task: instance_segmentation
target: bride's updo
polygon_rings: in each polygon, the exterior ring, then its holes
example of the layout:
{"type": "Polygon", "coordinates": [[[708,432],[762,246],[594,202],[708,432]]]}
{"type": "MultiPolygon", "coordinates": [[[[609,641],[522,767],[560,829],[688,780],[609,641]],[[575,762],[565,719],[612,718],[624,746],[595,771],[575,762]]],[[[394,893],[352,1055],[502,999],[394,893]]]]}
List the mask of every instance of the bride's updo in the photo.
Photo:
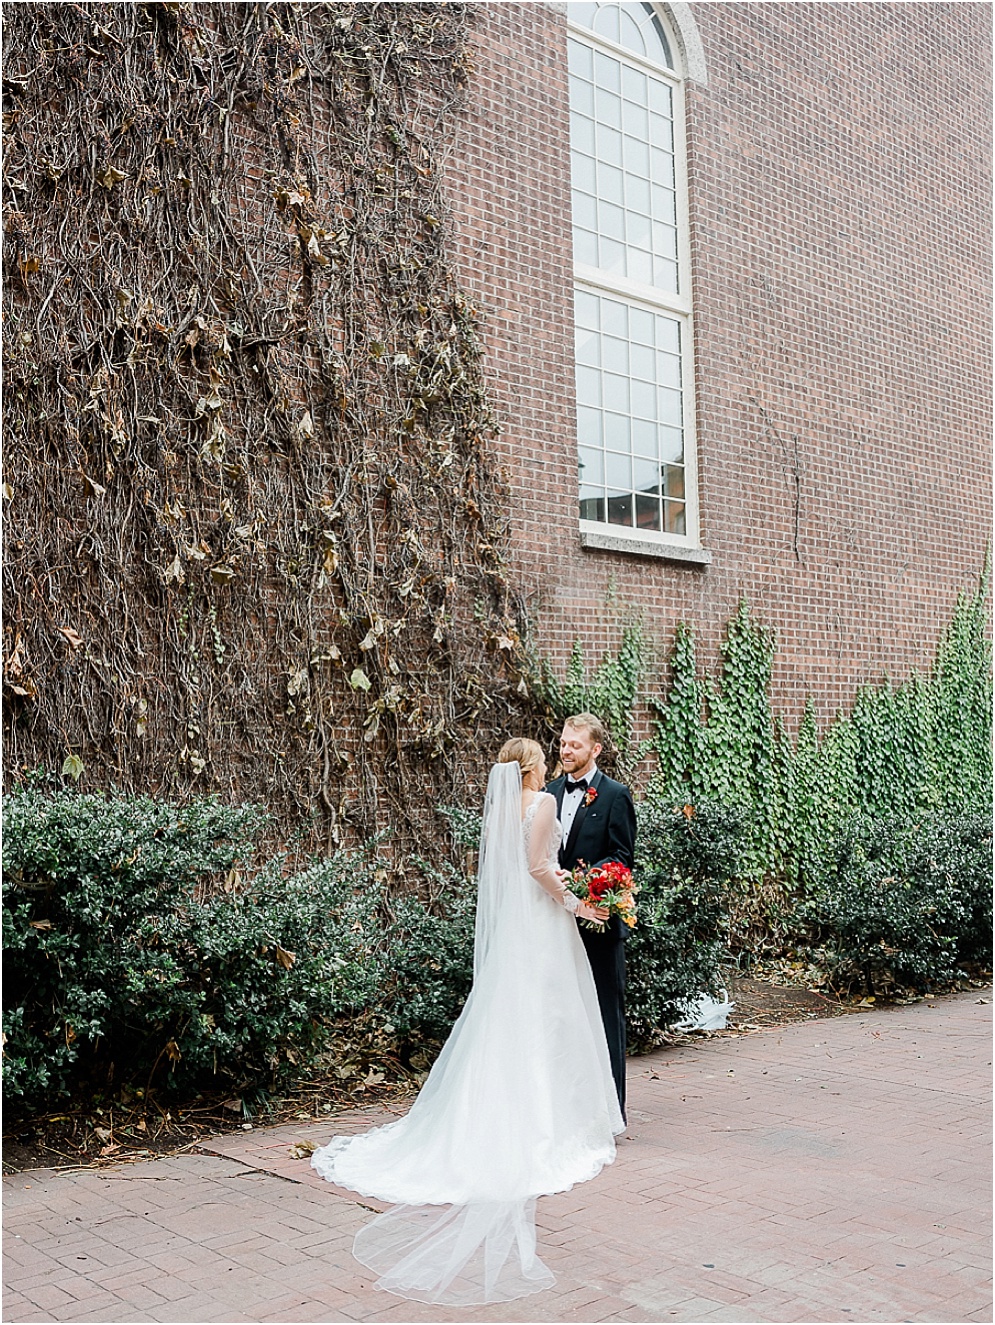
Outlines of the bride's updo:
{"type": "Polygon", "coordinates": [[[513,738],[505,742],[498,753],[498,763],[504,763],[517,762],[520,766],[523,779],[528,772],[538,769],[544,758],[542,747],[536,742],[526,738],[513,738]]]}

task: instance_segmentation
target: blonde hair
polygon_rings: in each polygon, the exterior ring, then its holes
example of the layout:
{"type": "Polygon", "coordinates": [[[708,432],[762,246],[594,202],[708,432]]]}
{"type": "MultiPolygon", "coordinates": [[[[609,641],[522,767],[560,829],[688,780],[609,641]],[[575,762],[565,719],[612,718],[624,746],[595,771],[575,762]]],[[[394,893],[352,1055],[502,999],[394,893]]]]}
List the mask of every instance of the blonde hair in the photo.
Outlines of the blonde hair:
{"type": "Polygon", "coordinates": [[[607,738],[604,726],[597,717],[589,713],[582,713],[567,718],[564,724],[580,731],[585,731],[591,739],[592,743],[605,746],[607,738]]]}
{"type": "Polygon", "coordinates": [[[529,772],[538,768],[544,759],[544,753],[541,746],[535,741],[525,738],[512,738],[505,742],[498,753],[498,763],[518,762],[523,776],[529,772]]]}

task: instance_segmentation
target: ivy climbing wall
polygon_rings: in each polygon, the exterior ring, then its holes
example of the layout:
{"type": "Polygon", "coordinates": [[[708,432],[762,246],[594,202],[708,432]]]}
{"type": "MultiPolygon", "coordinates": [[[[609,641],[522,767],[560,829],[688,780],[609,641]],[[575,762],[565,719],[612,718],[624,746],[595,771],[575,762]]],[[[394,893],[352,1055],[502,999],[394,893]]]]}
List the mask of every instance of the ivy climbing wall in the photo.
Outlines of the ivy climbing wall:
{"type": "Polygon", "coordinates": [[[451,273],[447,211],[436,162],[465,94],[468,6],[457,4],[88,4],[18,4],[5,13],[5,405],[5,774],[15,779],[40,766],[87,786],[113,785],[177,795],[195,788],[261,802],[277,812],[276,832],[324,845],[367,836],[390,822],[404,841],[436,832],[435,804],[451,801],[510,728],[522,726],[516,603],[504,569],[504,498],[484,452],[491,429],[473,312],[451,273]]]}

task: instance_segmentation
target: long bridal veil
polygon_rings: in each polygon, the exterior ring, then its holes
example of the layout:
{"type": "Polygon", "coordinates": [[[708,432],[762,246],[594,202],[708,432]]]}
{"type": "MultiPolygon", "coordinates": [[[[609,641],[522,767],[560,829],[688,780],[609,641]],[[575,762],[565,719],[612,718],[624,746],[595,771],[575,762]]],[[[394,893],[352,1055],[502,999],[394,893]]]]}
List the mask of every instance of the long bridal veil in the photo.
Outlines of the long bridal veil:
{"type": "Polygon", "coordinates": [[[591,1178],[614,1157],[614,1134],[621,1124],[593,983],[573,919],[530,876],[521,829],[521,768],[514,762],[492,767],[486,795],[479,860],[473,986],[463,1010],[416,1101],[403,1119],[352,1138],[337,1138],[312,1156],[314,1168],[330,1181],[395,1204],[359,1231],[353,1248],[357,1259],[380,1275],[377,1286],[402,1296],[436,1304],[467,1305],[505,1301],[552,1286],[555,1278],[536,1254],[535,1198],[591,1178]]]}

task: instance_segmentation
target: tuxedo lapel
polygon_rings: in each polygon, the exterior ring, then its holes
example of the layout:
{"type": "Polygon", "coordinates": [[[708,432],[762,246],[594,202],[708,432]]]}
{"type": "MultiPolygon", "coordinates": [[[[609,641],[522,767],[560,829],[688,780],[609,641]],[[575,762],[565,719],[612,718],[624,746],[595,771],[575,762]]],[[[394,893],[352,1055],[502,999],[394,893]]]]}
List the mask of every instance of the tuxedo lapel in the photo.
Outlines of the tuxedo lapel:
{"type": "MultiPolygon", "coordinates": [[[[563,855],[569,859],[573,854],[580,830],[587,813],[587,795],[586,792],[576,813],[566,842],[563,848],[563,855]]],[[[590,787],[597,791],[598,787],[603,775],[599,768],[591,780],[590,787]]],[[[593,862],[585,862],[589,865],[593,862]]],[[[566,784],[564,779],[564,788],[566,784]]]]}

